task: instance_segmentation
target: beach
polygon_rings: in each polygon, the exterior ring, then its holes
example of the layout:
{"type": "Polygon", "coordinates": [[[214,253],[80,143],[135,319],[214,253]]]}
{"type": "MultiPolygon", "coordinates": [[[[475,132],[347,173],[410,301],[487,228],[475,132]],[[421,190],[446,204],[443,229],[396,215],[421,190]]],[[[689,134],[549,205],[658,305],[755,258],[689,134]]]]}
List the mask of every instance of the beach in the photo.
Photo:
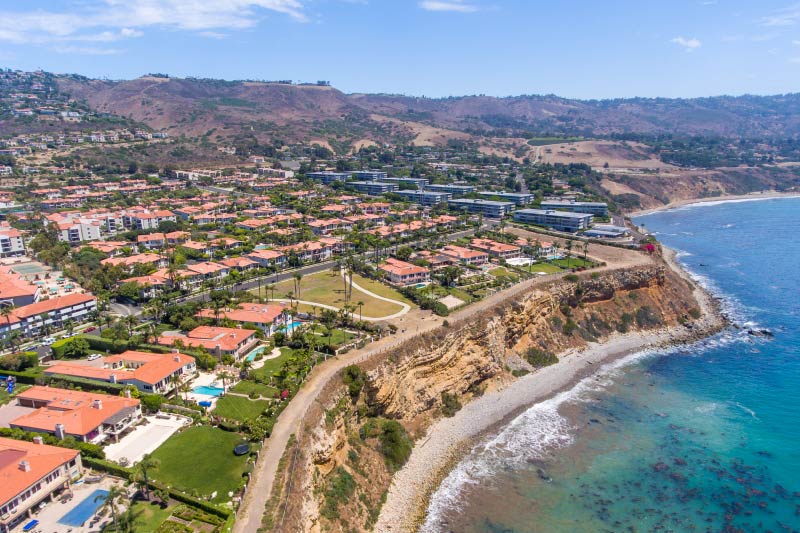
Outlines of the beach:
{"type": "Polygon", "coordinates": [[[793,198],[800,197],[799,192],[759,191],[742,195],[725,195],[713,197],[689,199],[674,201],[659,207],[633,212],[626,215],[629,218],[638,217],[662,211],[688,206],[704,204],[711,204],[733,202],[753,201],[780,198],[793,198]]]}
{"type": "MultiPolygon", "coordinates": [[[[714,299],[694,282],[694,296],[701,308],[702,316],[691,328],[680,326],[649,331],[613,335],[599,343],[592,343],[582,350],[572,350],[559,354],[559,362],[518,379],[503,389],[484,395],[467,404],[451,418],[445,418],[434,423],[416,444],[409,460],[401,470],[395,474],[375,530],[386,532],[414,531],[423,523],[429,499],[441,481],[479,439],[497,430],[531,406],[549,399],[572,388],[582,380],[597,373],[603,366],[644,351],[692,341],[718,331],[724,323],[714,299]]],[[[690,279],[688,274],[676,263],[674,251],[665,250],[665,262],[685,278],[690,279]]]]}

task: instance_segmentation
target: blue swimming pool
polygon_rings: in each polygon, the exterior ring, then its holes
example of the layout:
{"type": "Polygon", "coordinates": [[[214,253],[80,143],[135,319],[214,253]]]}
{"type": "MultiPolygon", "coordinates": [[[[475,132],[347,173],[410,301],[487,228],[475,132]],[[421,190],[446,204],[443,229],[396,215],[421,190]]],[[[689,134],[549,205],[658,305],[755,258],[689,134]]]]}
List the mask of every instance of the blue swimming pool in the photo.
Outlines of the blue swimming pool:
{"type": "Polygon", "coordinates": [[[302,322],[294,321],[286,326],[282,326],[279,330],[286,333],[286,334],[291,335],[293,331],[302,325],[302,322]]]}
{"type": "Polygon", "coordinates": [[[216,397],[220,396],[224,391],[223,387],[207,386],[199,386],[192,389],[193,393],[211,396],[216,397]]]}
{"type": "Polygon", "coordinates": [[[66,514],[62,518],[58,520],[59,524],[76,527],[80,526],[90,519],[103,504],[109,492],[108,490],[98,489],[93,492],[83,500],[79,504],[66,514]]]}
{"type": "Polygon", "coordinates": [[[245,359],[248,361],[252,362],[258,354],[262,353],[264,351],[265,347],[266,346],[259,346],[259,347],[255,349],[248,354],[245,359]]]}

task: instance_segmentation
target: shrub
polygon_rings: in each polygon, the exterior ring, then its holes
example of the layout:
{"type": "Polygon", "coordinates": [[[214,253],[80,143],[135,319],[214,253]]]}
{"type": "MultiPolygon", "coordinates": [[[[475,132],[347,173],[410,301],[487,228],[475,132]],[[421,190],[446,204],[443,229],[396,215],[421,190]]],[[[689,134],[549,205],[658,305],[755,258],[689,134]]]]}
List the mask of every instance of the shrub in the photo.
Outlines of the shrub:
{"type": "Polygon", "coordinates": [[[564,277],[564,279],[567,281],[572,282],[576,282],[580,279],[579,278],[576,274],[569,274],[564,277]]]}
{"type": "Polygon", "coordinates": [[[0,358],[0,369],[20,372],[30,368],[35,368],[38,363],[38,356],[36,352],[20,352],[5,356],[0,358]]]}
{"type": "Polygon", "coordinates": [[[85,334],[80,337],[87,341],[91,350],[113,353],[120,353],[124,351],[128,348],[128,341],[118,341],[116,342],[106,338],[92,335],[85,335],[85,334]]]}
{"type": "Polygon", "coordinates": [[[342,378],[343,383],[347,385],[349,394],[353,399],[358,397],[366,382],[367,378],[366,373],[361,368],[356,365],[350,365],[344,369],[342,378]]]}
{"type": "Polygon", "coordinates": [[[662,324],[662,320],[654,310],[647,306],[643,306],[636,311],[635,319],[638,326],[642,328],[658,326],[662,324]]]}
{"type": "Polygon", "coordinates": [[[697,308],[693,308],[688,311],[688,312],[690,316],[694,319],[699,319],[701,316],[701,311],[697,308]]]}
{"type": "Polygon", "coordinates": [[[564,325],[563,324],[562,330],[565,335],[572,335],[572,333],[577,329],[577,325],[570,317],[564,325]]]}
{"type": "Polygon", "coordinates": [[[411,453],[413,444],[404,427],[398,422],[394,420],[383,420],[380,427],[381,431],[379,436],[381,453],[383,454],[388,466],[393,470],[397,470],[405,464],[411,453]]]}
{"type": "Polygon", "coordinates": [[[164,400],[163,396],[156,394],[146,394],[141,397],[141,402],[147,411],[151,412],[155,412],[159,411],[164,400]]]}
{"type": "Polygon", "coordinates": [[[320,513],[331,521],[339,517],[338,508],[341,503],[345,503],[351,498],[355,491],[356,486],[353,477],[342,467],[338,466],[335,470],[330,482],[326,488],[324,495],[324,503],[320,513]]]}
{"type": "Polygon", "coordinates": [[[540,368],[554,364],[558,362],[557,356],[534,347],[530,347],[525,354],[525,358],[534,368],[540,368]]]}
{"type": "Polygon", "coordinates": [[[89,342],[85,339],[80,337],[71,337],[71,338],[59,340],[52,344],[51,347],[53,354],[56,359],[78,359],[88,354],[90,350],[89,342]]]}
{"type": "Polygon", "coordinates": [[[108,473],[112,475],[126,479],[130,479],[133,470],[121,466],[110,461],[89,457],[82,457],[82,461],[84,465],[96,470],[108,473]]]}
{"type": "Polygon", "coordinates": [[[627,333],[630,329],[630,325],[633,320],[633,316],[628,313],[623,313],[621,317],[620,321],[616,326],[617,331],[621,333],[627,333]]]}
{"type": "Polygon", "coordinates": [[[442,407],[441,409],[444,416],[450,417],[454,416],[457,411],[461,409],[462,406],[456,394],[451,394],[443,391],[441,394],[442,403],[442,407]]]}

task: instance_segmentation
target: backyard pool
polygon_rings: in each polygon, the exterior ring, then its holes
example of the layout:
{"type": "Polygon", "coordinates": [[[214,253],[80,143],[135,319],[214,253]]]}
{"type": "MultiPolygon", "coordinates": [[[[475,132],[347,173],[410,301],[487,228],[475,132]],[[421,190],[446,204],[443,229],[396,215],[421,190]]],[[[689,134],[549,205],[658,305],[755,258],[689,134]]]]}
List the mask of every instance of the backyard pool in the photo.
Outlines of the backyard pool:
{"type": "Polygon", "coordinates": [[[265,347],[266,346],[259,346],[248,354],[245,358],[248,361],[252,362],[258,354],[260,354],[264,351],[265,347]]]}
{"type": "Polygon", "coordinates": [[[198,394],[216,397],[220,396],[224,391],[223,387],[209,386],[199,386],[192,389],[192,393],[198,394]]]}
{"type": "Polygon", "coordinates": [[[286,326],[282,326],[279,330],[286,333],[286,334],[291,335],[295,329],[299,327],[303,324],[302,322],[294,321],[286,326]]]}
{"type": "Polygon", "coordinates": [[[79,504],[57,521],[60,524],[76,527],[81,526],[95,514],[98,508],[102,506],[109,492],[108,490],[98,489],[93,492],[83,500],[79,504]]]}

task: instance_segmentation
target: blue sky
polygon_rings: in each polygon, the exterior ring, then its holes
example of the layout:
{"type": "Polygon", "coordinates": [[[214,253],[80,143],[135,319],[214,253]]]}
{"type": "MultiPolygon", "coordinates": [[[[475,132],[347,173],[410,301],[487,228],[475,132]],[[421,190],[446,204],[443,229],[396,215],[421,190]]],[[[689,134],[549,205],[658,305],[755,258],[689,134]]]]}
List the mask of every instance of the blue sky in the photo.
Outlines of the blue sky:
{"type": "Polygon", "coordinates": [[[208,0],[0,0],[0,65],[10,68],[78,73],[93,77],[130,78],[150,72],[231,79],[290,79],[298,81],[330,80],[335,87],[347,92],[387,92],[426,96],[548,94],[589,99],[640,96],[686,97],[725,94],[770,94],[800,91],[800,3],[764,0],[613,0],[604,2],[583,0],[208,0]]]}

